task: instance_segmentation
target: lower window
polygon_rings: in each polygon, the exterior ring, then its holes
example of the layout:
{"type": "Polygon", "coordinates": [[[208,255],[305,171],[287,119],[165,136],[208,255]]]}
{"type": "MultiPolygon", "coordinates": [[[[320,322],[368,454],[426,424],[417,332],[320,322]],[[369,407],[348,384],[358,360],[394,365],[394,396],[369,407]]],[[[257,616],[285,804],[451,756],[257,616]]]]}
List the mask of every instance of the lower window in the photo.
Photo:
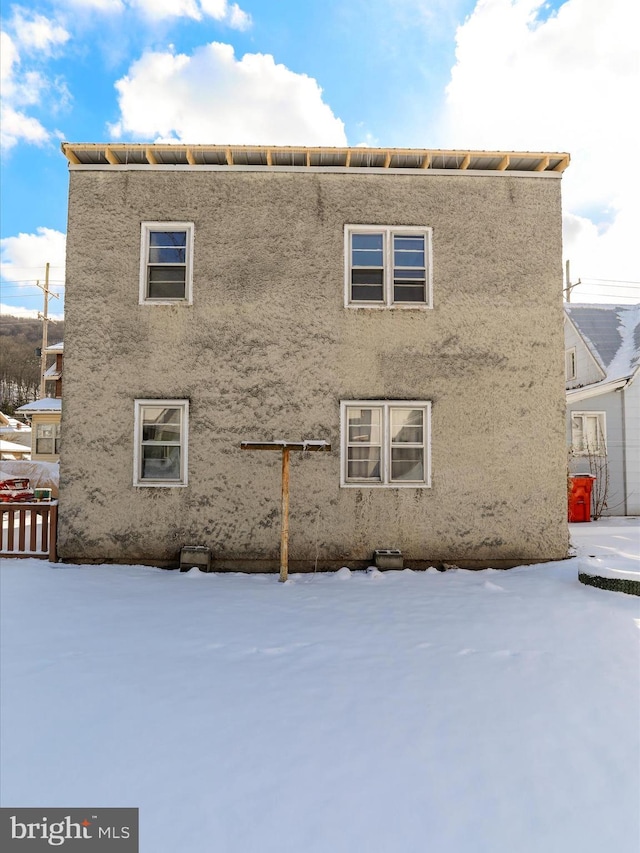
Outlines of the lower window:
{"type": "Polygon", "coordinates": [[[593,455],[600,456],[606,454],[605,427],[605,412],[573,412],[571,416],[571,434],[572,452],[576,455],[593,455]]]}
{"type": "Polygon", "coordinates": [[[430,485],[430,403],[426,401],[343,401],[341,405],[342,461],[341,485],[346,486],[363,486],[426,487],[430,485]]]}
{"type": "Polygon", "coordinates": [[[135,406],[134,486],[186,486],[187,480],[188,400],[137,400],[135,406]]]}
{"type": "Polygon", "coordinates": [[[36,426],[36,455],[59,455],[60,430],[60,423],[38,423],[36,426]]]}

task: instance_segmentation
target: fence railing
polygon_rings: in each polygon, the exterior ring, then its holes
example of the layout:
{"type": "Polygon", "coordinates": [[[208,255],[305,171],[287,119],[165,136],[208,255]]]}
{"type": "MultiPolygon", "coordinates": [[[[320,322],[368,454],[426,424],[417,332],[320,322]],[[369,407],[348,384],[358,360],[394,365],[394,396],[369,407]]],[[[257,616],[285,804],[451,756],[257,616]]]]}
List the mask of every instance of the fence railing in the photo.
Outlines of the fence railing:
{"type": "Polygon", "coordinates": [[[52,562],[57,562],[57,519],[58,501],[32,502],[0,503],[0,516],[2,535],[0,550],[0,557],[32,557],[47,558],[52,562]]]}

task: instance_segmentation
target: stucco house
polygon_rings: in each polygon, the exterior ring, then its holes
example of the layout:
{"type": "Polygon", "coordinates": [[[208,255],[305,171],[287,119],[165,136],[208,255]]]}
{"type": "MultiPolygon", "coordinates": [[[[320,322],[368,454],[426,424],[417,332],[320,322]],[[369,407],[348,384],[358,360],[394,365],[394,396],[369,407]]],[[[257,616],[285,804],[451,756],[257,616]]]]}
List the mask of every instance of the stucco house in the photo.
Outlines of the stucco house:
{"type": "Polygon", "coordinates": [[[400,549],[406,566],[419,568],[439,563],[501,567],[567,556],[565,424],[560,187],[567,154],[453,151],[63,143],[70,174],[66,280],[65,371],[58,549],[62,559],[175,565],[182,546],[210,547],[215,569],[271,570],[278,567],[280,469],[272,453],[242,453],[242,441],[330,441],[331,453],[298,454],[291,460],[289,554],[292,570],[369,566],[375,549],[400,549]]]}
{"type": "Polygon", "coordinates": [[[575,473],[591,473],[598,478],[592,495],[602,501],[602,515],[640,515],[640,356],[640,305],[582,304],[567,304],[565,308],[565,356],[567,415],[567,442],[569,447],[570,469],[575,473]]]}

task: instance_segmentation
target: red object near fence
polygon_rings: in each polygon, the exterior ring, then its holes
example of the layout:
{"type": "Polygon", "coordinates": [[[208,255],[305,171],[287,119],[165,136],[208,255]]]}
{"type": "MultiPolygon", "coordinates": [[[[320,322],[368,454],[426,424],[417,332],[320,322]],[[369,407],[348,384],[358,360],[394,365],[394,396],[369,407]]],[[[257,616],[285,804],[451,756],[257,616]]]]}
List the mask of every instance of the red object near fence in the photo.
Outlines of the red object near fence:
{"type": "Polygon", "coordinates": [[[34,497],[34,493],[30,486],[30,480],[26,478],[17,478],[0,481],[0,501],[7,502],[32,501],[34,497]]]}
{"type": "Polygon", "coordinates": [[[590,474],[579,474],[570,476],[570,487],[568,501],[568,518],[569,522],[587,522],[591,521],[591,495],[595,476],[590,474]]]}

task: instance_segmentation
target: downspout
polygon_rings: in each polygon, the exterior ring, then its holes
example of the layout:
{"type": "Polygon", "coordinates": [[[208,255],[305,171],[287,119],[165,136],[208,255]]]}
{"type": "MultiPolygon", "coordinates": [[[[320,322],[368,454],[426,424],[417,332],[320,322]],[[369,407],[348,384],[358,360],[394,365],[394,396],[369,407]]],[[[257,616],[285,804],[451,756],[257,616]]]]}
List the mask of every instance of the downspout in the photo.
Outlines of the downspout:
{"type": "Polygon", "coordinates": [[[621,388],[621,408],[622,430],[622,467],[623,489],[623,502],[624,514],[626,517],[628,513],[627,480],[627,465],[626,442],[626,417],[625,392],[628,382],[621,388]]]}

